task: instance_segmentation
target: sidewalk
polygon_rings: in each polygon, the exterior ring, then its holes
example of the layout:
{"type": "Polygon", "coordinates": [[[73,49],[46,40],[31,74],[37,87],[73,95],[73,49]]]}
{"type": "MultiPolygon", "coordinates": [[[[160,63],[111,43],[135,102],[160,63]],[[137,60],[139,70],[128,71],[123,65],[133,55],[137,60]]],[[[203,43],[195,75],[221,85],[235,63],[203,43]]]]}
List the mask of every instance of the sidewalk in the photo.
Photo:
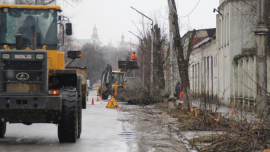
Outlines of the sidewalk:
{"type": "MultiPolygon", "coordinates": [[[[256,114],[252,112],[248,112],[244,110],[238,109],[238,110],[230,108],[230,107],[222,105],[211,104],[207,103],[206,108],[205,107],[204,103],[203,103],[198,100],[194,100],[191,105],[197,109],[206,110],[212,110],[213,112],[217,112],[221,114],[220,116],[222,117],[231,118],[239,118],[239,116],[244,116],[246,117],[248,122],[256,121],[257,123],[258,119],[257,117],[256,119],[256,114]]],[[[177,100],[176,102],[183,104],[183,100],[177,100]]]]}

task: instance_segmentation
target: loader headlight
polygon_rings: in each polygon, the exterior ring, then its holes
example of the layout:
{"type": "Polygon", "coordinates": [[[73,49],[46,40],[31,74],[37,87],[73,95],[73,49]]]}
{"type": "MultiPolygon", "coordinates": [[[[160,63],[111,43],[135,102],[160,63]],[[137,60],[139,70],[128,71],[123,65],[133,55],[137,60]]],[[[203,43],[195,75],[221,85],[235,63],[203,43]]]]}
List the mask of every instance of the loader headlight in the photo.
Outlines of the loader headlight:
{"type": "Polygon", "coordinates": [[[8,12],[8,8],[4,8],[4,12],[8,12]]]}
{"type": "Polygon", "coordinates": [[[2,59],[10,59],[10,54],[2,54],[2,59]]]}
{"type": "Polygon", "coordinates": [[[36,59],[44,59],[44,54],[36,54],[36,59]]]}

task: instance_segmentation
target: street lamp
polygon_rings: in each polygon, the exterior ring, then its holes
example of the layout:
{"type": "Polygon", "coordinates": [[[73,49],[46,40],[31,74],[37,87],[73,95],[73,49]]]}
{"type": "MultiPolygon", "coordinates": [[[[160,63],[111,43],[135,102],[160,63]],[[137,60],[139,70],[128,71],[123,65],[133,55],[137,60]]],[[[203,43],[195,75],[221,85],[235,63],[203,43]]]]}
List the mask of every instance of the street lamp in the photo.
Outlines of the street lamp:
{"type": "Polygon", "coordinates": [[[133,9],[143,16],[150,20],[151,20],[152,24],[150,25],[152,25],[151,34],[151,63],[150,61],[151,65],[150,78],[150,96],[152,96],[152,92],[153,82],[153,20],[139,11],[132,7],[131,8],[133,9]]]}
{"type": "MultiPolygon", "coordinates": [[[[144,49],[143,43],[143,39],[136,35],[130,31],[129,32],[135,36],[139,39],[140,39],[140,40],[142,44],[142,53],[144,49]]],[[[144,82],[144,54],[143,57],[143,88],[145,83],[144,82]]]]}

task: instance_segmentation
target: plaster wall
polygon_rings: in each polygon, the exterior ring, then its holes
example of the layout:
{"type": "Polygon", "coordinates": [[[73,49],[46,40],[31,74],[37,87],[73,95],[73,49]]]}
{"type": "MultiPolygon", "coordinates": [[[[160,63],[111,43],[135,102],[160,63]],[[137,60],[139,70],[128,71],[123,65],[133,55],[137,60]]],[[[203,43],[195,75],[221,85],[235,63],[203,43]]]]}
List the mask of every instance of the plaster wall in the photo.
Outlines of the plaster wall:
{"type": "Polygon", "coordinates": [[[216,60],[217,58],[216,43],[216,39],[213,39],[208,42],[193,50],[189,62],[191,66],[189,66],[189,74],[191,86],[191,90],[194,95],[198,95],[202,93],[206,93],[210,95],[211,96],[217,96],[219,91],[218,90],[218,82],[217,84],[218,78],[217,80],[218,74],[218,68],[216,60]]]}
{"type": "MultiPolygon", "coordinates": [[[[244,54],[247,51],[255,49],[255,38],[254,31],[256,24],[256,16],[254,8],[249,6],[238,0],[220,0],[219,12],[221,13],[216,15],[216,39],[212,40],[193,50],[191,57],[189,70],[191,79],[191,89],[195,91],[194,94],[198,94],[205,90],[205,92],[212,94],[218,98],[225,104],[230,104],[231,101],[241,98],[251,98],[255,98],[254,94],[251,90],[256,88],[252,81],[256,80],[256,70],[255,68],[256,58],[247,58],[239,60],[236,65],[233,59],[238,55],[244,54]],[[201,80],[201,90],[197,93],[195,87],[198,86],[199,79],[201,80]],[[201,77],[196,79],[198,71],[198,63],[200,63],[200,70],[201,77]],[[213,68],[211,68],[213,63],[213,68]]],[[[252,0],[249,3],[254,4],[252,0]]]]}

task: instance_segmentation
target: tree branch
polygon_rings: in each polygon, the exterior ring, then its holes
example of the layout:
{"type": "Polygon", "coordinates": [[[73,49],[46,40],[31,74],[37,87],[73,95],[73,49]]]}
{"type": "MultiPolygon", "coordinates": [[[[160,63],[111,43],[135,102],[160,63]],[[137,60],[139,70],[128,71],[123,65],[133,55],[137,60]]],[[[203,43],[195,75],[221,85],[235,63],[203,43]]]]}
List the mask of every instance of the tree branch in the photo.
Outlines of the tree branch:
{"type": "Polygon", "coordinates": [[[256,7],[252,5],[244,0],[242,0],[243,2],[250,6],[254,9],[256,10],[256,7]]]}
{"type": "Polygon", "coordinates": [[[51,3],[56,1],[57,0],[52,0],[44,4],[46,5],[51,4],[51,3]]]}
{"type": "Polygon", "coordinates": [[[186,61],[188,65],[189,61],[189,60],[192,49],[192,45],[196,32],[195,28],[192,33],[192,35],[189,41],[188,52],[187,51],[187,56],[186,61]]]}

